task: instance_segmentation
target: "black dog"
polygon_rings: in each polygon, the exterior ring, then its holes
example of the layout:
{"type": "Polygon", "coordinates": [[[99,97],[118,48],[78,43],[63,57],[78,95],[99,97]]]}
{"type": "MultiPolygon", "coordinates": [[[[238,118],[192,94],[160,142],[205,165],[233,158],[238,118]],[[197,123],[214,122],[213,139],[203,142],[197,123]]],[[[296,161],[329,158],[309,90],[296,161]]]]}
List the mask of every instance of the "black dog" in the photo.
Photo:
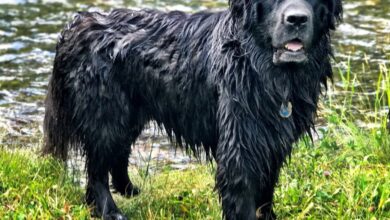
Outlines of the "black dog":
{"type": "Polygon", "coordinates": [[[229,10],[216,13],[202,12],[190,15],[176,11],[167,13],[151,10],[134,11],[125,9],[115,10],[107,14],[81,12],[63,32],[59,40],[46,102],[46,112],[44,124],[46,145],[44,151],[65,159],[70,148],[82,149],[86,153],[88,178],[87,193],[87,202],[95,206],[96,213],[106,219],[125,219],[116,206],[109,191],[109,175],[110,171],[114,188],[124,195],[138,194],[138,190],[130,181],[127,170],[130,145],[135,142],[146,123],[154,119],[180,146],[189,147],[195,152],[202,146],[215,158],[217,165],[216,184],[221,198],[224,218],[243,220],[260,218],[269,219],[275,218],[272,208],[273,193],[281,167],[291,152],[293,142],[313,128],[319,96],[328,78],[332,78],[330,32],[341,18],[342,11],[341,0],[290,0],[280,1],[258,0],[229,0],[229,10]]]}

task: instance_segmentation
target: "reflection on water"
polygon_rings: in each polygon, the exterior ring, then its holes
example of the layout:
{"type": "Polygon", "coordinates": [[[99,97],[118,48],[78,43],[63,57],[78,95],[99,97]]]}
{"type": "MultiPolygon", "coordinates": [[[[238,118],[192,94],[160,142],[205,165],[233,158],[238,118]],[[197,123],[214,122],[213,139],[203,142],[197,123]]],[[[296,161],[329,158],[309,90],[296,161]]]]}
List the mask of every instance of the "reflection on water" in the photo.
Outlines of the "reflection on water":
{"type": "MultiPolygon", "coordinates": [[[[344,23],[339,26],[334,43],[337,50],[336,56],[338,60],[346,62],[349,57],[352,61],[352,67],[357,67],[358,70],[362,62],[367,60],[370,64],[370,67],[377,69],[376,63],[388,63],[390,59],[390,9],[388,6],[389,2],[385,0],[357,0],[346,2],[345,7],[344,23]]],[[[377,72],[373,70],[362,75],[364,83],[369,87],[372,85],[368,82],[371,80],[376,79],[377,72]]]]}
{"type": "MultiPolygon", "coordinates": [[[[31,138],[41,134],[40,127],[44,111],[43,102],[53,58],[55,45],[59,31],[75,12],[83,10],[108,10],[114,7],[130,7],[134,8],[147,7],[158,8],[162,10],[181,10],[189,12],[207,9],[219,9],[225,7],[225,1],[203,0],[194,1],[186,0],[99,0],[95,1],[89,0],[70,0],[66,1],[54,0],[0,0],[0,131],[5,131],[7,137],[0,139],[8,145],[12,145],[12,140],[22,140],[24,136],[27,143],[31,143],[31,138]]],[[[372,91],[378,75],[378,64],[389,62],[390,58],[390,8],[387,0],[351,0],[345,1],[345,8],[344,23],[340,25],[333,42],[336,50],[337,65],[342,68],[346,67],[348,58],[351,62],[352,70],[359,74],[360,84],[368,92],[372,91]],[[362,72],[362,62],[366,66],[362,72]]],[[[338,81],[336,76],[336,88],[343,83],[338,81]]],[[[373,94],[368,94],[368,97],[373,97],[373,94]]]]}

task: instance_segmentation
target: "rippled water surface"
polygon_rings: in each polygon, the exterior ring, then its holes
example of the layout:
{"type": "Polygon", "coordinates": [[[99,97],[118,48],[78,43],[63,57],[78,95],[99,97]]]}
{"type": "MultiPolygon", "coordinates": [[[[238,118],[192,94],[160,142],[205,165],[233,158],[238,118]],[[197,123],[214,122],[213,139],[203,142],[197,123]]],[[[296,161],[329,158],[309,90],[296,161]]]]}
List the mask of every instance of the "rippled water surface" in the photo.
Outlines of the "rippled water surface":
{"type": "MultiPolygon", "coordinates": [[[[133,8],[148,7],[158,8],[164,10],[182,10],[190,12],[207,9],[217,10],[226,6],[224,1],[202,0],[198,1],[174,0],[157,1],[147,0],[104,1],[72,0],[67,1],[47,0],[0,0],[0,129],[5,130],[6,137],[0,138],[10,146],[15,137],[19,141],[24,140],[25,144],[37,143],[41,134],[40,129],[44,111],[43,102],[46,91],[49,74],[51,70],[57,36],[63,26],[72,16],[75,12],[85,10],[108,10],[114,7],[129,7],[133,8]]],[[[390,2],[386,0],[350,0],[344,1],[345,5],[344,23],[340,25],[334,36],[333,44],[336,51],[336,65],[340,68],[346,68],[350,59],[351,69],[359,75],[361,86],[368,92],[373,91],[378,77],[378,64],[388,64],[390,57],[390,2]]],[[[342,82],[336,77],[335,87],[342,87],[342,82]]]]}

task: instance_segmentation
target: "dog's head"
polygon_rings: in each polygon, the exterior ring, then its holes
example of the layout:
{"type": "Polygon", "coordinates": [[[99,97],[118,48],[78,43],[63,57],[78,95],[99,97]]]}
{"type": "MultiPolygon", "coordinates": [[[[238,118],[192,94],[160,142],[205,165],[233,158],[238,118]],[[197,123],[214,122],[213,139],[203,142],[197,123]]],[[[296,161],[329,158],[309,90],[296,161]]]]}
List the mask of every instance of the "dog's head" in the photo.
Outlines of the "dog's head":
{"type": "Polygon", "coordinates": [[[279,65],[290,63],[306,63],[309,53],[316,52],[311,49],[320,43],[324,36],[329,36],[329,31],[334,30],[337,23],[342,17],[342,5],[341,0],[245,0],[229,0],[230,8],[233,18],[237,22],[253,36],[260,47],[272,48],[274,64],[279,65]]]}

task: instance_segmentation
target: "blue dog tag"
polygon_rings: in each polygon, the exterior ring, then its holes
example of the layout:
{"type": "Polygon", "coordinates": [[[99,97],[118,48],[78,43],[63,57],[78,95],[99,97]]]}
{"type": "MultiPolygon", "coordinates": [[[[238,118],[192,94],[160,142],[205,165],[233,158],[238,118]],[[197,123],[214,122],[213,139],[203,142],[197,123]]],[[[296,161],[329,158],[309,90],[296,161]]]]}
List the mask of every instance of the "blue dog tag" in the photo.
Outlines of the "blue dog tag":
{"type": "Polygon", "coordinates": [[[282,118],[287,118],[291,116],[292,112],[292,106],[291,102],[288,102],[287,104],[284,102],[283,102],[280,108],[280,109],[279,113],[282,118]]]}

